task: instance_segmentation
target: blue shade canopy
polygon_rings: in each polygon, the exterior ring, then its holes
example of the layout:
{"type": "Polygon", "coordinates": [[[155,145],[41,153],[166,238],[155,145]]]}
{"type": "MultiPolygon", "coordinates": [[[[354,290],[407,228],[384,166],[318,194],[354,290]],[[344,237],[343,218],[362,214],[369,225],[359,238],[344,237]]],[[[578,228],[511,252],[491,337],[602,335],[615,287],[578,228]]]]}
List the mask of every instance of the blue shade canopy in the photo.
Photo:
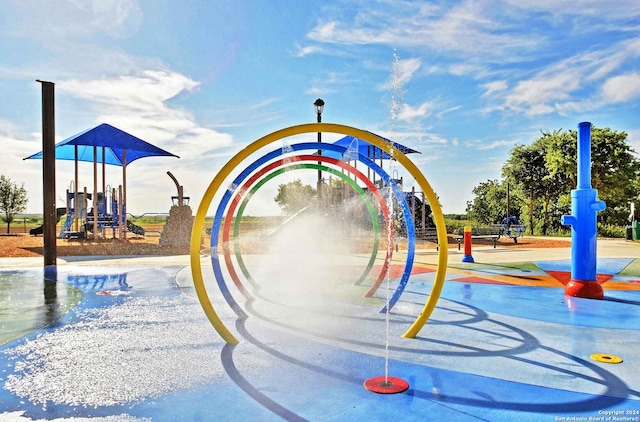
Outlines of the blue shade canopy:
{"type": "MultiPolygon", "coordinates": [[[[179,157],[108,124],[104,123],[96,127],[72,136],[55,145],[55,160],[75,160],[89,162],[95,162],[121,166],[128,164],[138,159],[151,156],[168,156],[179,157]],[[94,157],[94,146],[98,147],[96,157],[94,157]],[[126,151],[126,162],[125,164],[123,151],[126,151]],[[76,145],[78,151],[76,156],[76,145]]],[[[25,158],[26,159],[42,159],[42,151],[25,158]]]]}
{"type": "MultiPolygon", "coordinates": [[[[343,156],[344,159],[351,159],[349,158],[357,159],[357,154],[359,153],[371,159],[393,159],[390,155],[379,148],[368,142],[352,136],[346,136],[333,143],[335,144],[347,148],[347,150],[343,156]]],[[[386,142],[392,145],[404,154],[419,153],[419,151],[410,148],[375,134],[374,134],[386,142]]]]}

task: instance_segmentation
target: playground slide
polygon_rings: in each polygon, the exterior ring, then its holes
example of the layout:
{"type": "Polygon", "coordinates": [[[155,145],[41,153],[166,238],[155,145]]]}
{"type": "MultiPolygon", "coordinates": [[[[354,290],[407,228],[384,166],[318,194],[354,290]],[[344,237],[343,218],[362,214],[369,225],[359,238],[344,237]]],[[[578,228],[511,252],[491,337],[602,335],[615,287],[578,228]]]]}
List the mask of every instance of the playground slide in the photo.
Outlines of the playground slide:
{"type": "Polygon", "coordinates": [[[301,214],[305,212],[311,208],[311,206],[308,206],[304,208],[292,215],[283,222],[277,227],[265,235],[265,237],[271,237],[275,235],[281,231],[284,228],[292,221],[301,214]]]}
{"type": "MultiPolygon", "coordinates": [[[[39,225],[41,226],[30,229],[29,234],[35,236],[44,234],[43,233],[43,225],[39,225]]],[[[58,224],[60,220],[66,213],[66,208],[58,208],[56,209],[56,213],[57,219],[56,224],[58,224]]]]}

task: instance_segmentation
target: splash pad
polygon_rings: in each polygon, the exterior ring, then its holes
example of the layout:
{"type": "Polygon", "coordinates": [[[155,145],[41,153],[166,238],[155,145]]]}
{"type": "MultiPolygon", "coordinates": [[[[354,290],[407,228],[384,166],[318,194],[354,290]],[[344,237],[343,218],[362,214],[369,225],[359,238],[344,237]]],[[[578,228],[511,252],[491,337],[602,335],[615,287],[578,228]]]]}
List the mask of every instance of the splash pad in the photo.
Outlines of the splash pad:
{"type": "MultiPolygon", "coordinates": [[[[330,150],[350,154],[345,148],[319,143],[303,143],[283,147],[266,154],[244,169],[230,184],[219,203],[211,229],[211,261],[217,284],[226,301],[240,319],[249,317],[232,296],[225,282],[218,253],[223,252],[225,262],[235,285],[250,303],[253,299],[244,287],[233,266],[228,245],[230,227],[234,212],[243,195],[247,194],[236,216],[233,245],[237,245],[238,224],[247,201],[264,182],[285,170],[277,168],[296,163],[290,168],[316,168],[347,179],[321,162],[344,169],[363,182],[379,201],[391,237],[393,232],[388,210],[377,189],[362,173],[344,162],[318,155],[292,154],[305,149],[330,150]],[[222,251],[219,250],[218,240],[227,205],[229,205],[224,221],[222,251]],[[259,166],[282,155],[288,156],[272,163],[259,170],[259,166]],[[301,161],[317,161],[317,164],[300,164],[301,161]],[[253,173],[248,182],[243,181],[253,173]],[[249,190],[254,182],[256,187],[249,190]]],[[[192,275],[196,294],[207,317],[214,328],[227,344],[234,345],[239,343],[238,339],[224,324],[213,307],[204,284],[200,259],[200,236],[204,229],[206,214],[214,198],[229,175],[243,162],[260,149],[284,138],[307,133],[326,132],[350,135],[368,142],[390,155],[408,171],[421,188],[431,206],[438,239],[447,239],[444,218],[436,196],[427,180],[414,164],[398,149],[372,133],[348,126],[328,123],[315,123],[289,127],[272,133],[253,142],[233,157],[216,175],[208,187],[198,208],[192,232],[190,258],[192,275]]],[[[381,312],[389,312],[401,295],[410,275],[414,257],[415,239],[413,220],[401,192],[387,174],[373,162],[362,155],[349,157],[363,163],[379,175],[392,190],[402,209],[407,226],[408,244],[404,271],[401,280],[392,297],[388,299],[381,312]]],[[[438,264],[431,293],[420,314],[401,337],[414,338],[427,321],[433,311],[438,300],[443,286],[447,263],[447,249],[446,244],[438,248],[438,264]]],[[[402,379],[386,375],[365,380],[364,385],[368,390],[384,394],[400,393],[408,388],[408,383],[402,379]]],[[[390,240],[383,269],[366,296],[373,295],[387,273],[392,251],[390,240]]],[[[371,270],[373,260],[377,254],[379,231],[374,223],[375,241],[371,259],[359,281],[371,270]]],[[[241,257],[239,249],[235,248],[236,257],[246,279],[251,283],[252,279],[241,257]]],[[[362,195],[362,190],[352,183],[352,187],[362,195]]],[[[368,204],[374,222],[372,206],[368,204]]]]}

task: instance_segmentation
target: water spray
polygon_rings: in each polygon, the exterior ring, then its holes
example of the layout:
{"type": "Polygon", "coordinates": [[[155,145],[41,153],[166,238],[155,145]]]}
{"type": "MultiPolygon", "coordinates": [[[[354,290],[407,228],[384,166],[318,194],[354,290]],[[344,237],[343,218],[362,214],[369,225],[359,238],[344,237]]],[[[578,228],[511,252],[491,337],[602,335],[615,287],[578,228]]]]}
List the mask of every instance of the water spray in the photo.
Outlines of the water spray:
{"type": "MultiPolygon", "coordinates": [[[[211,303],[204,281],[201,256],[201,238],[208,210],[216,194],[224,189],[231,173],[245,160],[262,148],[282,139],[301,134],[321,131],[350,135],[366,141],[390,155],[412,176],[425,194],[432,207],[434,221],[439,239],[446,239],[446,227],[443,214],[438,202],[437,197],[431,186],[419,169],[397,148],[371,132],[335,123],[315,123],[287,127],[264,136],[255,141],[236,154],[217,172],[205,192],[197,210],[192,229],[190,252],[190,263],[195,291],[205,314],[214,328],[227,344],[239,344],[238,340],[222,321],[211,303]]],[[[447,268],[448,252],[446,247],[440,247],[438,251],[438,263],[432,289],[423,308],[413,323],[401,337],[414,338],[426,323],[434,309],[442,291],[447,268]]],[[[224,192],[223,198],[227,200],[237,188],[236,183],[233,188],[224,192]]],[[[219,234],[221,221],[214,217],[213,229],[219,234]]],[[[210,254],[216,255],[220,252],[213,247],[210,254]]]]}
{"type": "MultiPolygon", "coordinates": [[[[382,394],[393,394],[406,391],[409,387],[408,382],[400,378],[389,376],[389,355],[390,333],[390,307],[386,306],[384,310],[385,314],[385,361],[384,376],[380,376],[367,379],[364,383],[364,387],[370,391],[382,394]]],[[[399,79],[399,58],[394,51],[394,59],[391,73],[393,88],[391,99],[390,112],[390,131],[393,132],[397,109],[403,101],[403,91],[399,79]]],[[[393,217],[387,221],[388,240],[387,245],[388,251],[387,256],[390,257],[390,253],[393,249],[393,217]]],[[[387,269],[385,294],[386,294],[385,302],[389,304],[390,276],[387,269]]],[[[391,214],[393,215],[393,202],[388,194],[388,207],[392,210],[391,214]]],[[[393,162],[393,154],[390,154],[390,161],[393,162]]],[[[390,266],[385,263],[387,268],[390,266]]],[[[395,184],[395,180],[391,182],[395,184]]]]}

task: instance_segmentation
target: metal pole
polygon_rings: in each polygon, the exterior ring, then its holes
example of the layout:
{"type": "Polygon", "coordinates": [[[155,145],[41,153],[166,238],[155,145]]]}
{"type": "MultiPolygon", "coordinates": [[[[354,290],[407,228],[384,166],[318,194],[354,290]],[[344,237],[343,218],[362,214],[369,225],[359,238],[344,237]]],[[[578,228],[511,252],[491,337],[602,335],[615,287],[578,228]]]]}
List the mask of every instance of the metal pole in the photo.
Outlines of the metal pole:
{"type": "Polygon", "coordinates": [[[97,146],[93,146],[93,155],[94,159],[93,166],[93,175],[94,179],[93,190],[92,206],[93,210],[93,239],[94,241],[99,238],[98,231],[98,203],[97,180],[97,146]]]}
{"type": "MultiPolygon", "coordinates": [[[[73,202],[74,222],[74,229],[76,233],[79,232],[78,213],[78,171],[78,146],[74,144],[75,171],[74,176],[75,177],[74,186],[74,198],[73,202]]],[[[69,197],[67,195],[67,201],[69,201],[69,197]]]]}
{"type": "Polygon", "coordinates": [[[126,168],[127,164],[126,149],[123,149],[122,156],[123,175],[122,178],[123,186],[122,209],[122,221],[121,232],[123,239],[127,239],[127,219],[126,215],[127,211],[127,203],[126,180],[126,168]]]}
{"type": "MultiPolygon", "coordinates": [[[[317,174],[317,190],[318,206],[320,206],[322,199],[321,191],[322,185],[322,173],[320,169],[318,169],[317,174]]],[[[318,143],[322,143],[322,139],[321,132],[317,132],[317,137],[318,143]]],[[[317,123],[321,123],[322,119],[321,118],[321,113],[317,113],[317,123]]],[[[317,154],[318,152],[318,155],[322,155],[322,150],[318,148],[317,154]]],[[[322,165],[322,162],[318,162],[319,165],[322,165]]]]}
{"type": "MultiPolygon", "coordinates": [[[[317,115],[317,122],[321,124],[321,115],[325,104],[322,99],[318,98],[314,103],[315,110],[317,115]]],[[[320,207],[322,198],[321,191],[322,177],[320,168],[318,168],[317,193],[318,207],[320,207]]],[[[317,134],[318,143],[322,143],[321,133],[320,130],[317,134]]],[[[319,156],[322,155],[322,151],[319,147],[317,153],[319,156]]],[[[319,167],[323,163],[318,162],[319,167]]]]}
{"type": "Polygon", "coordinates": [[[57,262],[56,228],[57,220],[56,215],[55,192],[55,104],[54,83],[37,80],[42,86],[42,112],[43,174],[43,211],[44,263],[45,268],[51,266],[56,266],[57,262]]]}
{"type": "Polygon", "coordinates": [[[509,218],[510,216],[510,185],[508,181],[507,184],[507,209],[506,218],[509,218]]]}
{"type": "MultiPolygon", "coordinates": [[[[422,214],[421,218],[422,228],[425,229],[426,229],[426,211],[425,196],[424,192],[421,193],[422,201],[422,214]]],[[[425,233],[426,235],[426,230],[425,233]]]]}

